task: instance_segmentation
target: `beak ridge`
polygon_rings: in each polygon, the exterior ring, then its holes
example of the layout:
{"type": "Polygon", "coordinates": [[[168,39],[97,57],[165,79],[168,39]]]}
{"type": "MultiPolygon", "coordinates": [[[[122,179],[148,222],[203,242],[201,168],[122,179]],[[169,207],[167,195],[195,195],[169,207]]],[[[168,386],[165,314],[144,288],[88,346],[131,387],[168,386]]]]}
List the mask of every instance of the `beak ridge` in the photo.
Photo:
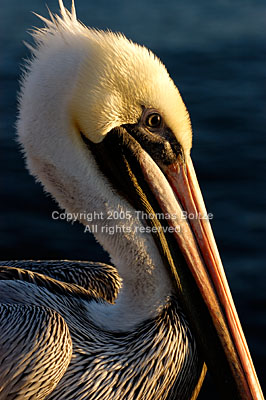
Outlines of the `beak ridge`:
{"type": "MultiPolygon", "coordinates": [[[[201,193],[191,158],[189,157],[186,162],[186,164],[180,165],[173,164],[165,171],[170,184],[174,192],[185,210],[190,217],[190,223],[209,276],[224,314],[224,317],[230,333],[231,338],[241,365],[245,379],[241,381],[242,389],[246,386],[245,392],[251,394],[244,398],[263,400],[263,396],[245,338],[237,313],[225,274],[210,224],[209,219],[201,193]]],[[[218,320],[215,314],[212,317],[216,325],[218,320]]],[[[203,294],[203,297],[208,301],[210,297],[203,294]]],[[[193,276],[197,279],[193,271],[195,267],[191,267],[193,276]]],[[[211,305],[207,305],[211,312],[211,305]]],[[[235,368],[232,364],[232,370],[235,368]]]]}

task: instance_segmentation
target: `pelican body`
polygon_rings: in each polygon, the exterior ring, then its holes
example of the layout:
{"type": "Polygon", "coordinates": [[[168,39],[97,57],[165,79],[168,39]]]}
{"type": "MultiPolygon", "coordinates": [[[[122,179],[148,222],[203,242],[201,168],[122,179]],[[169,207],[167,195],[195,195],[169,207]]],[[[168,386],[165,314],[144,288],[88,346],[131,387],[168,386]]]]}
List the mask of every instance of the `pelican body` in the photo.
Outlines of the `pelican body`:
{"type": "Polygon", "coordinates": [[[29,171],[66,212],[77,215],[80,222],[93,231],[96,239],[110,255],[112,265],[79,261],[10,261],[0,263],[0,400],[23,399],[76,400],[183,400],[196,399],[208,368],[217,386],[217,392],[228,399],[262,400],[263,396],[228,286],[190,156],[192,137],[189,115],[177,89],[160,60],[146,48],[133,43],[120,34],[89,29],[78,22],[73,3],[71,12],[67,11],[60,0],[61,16],[50,15],[50,20],[42,18],[46,27],[34,32],[36,45],[31,48],[33,55],[26,68],[21,84],[19,115],[17,125],[18,137],[29,171]],[[86,212],[95,217],[87,222],[86,212]]]}

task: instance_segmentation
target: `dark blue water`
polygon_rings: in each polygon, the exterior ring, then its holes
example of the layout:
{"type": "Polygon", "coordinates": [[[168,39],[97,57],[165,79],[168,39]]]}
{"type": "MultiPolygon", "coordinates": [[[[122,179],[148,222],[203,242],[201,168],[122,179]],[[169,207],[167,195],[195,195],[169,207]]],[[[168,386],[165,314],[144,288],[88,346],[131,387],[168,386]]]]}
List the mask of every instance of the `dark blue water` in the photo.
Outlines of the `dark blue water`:
{"type": "MultiPolygon", "coordinates": [[[[266,57],[265,53],[266,15],[266,2],[258,0],[231,0],[141,1],[127,2],[100,0],[96,1],[76,0],[78,16],[87,25],[121,31],[134,40],[149,47],[162,59],[180,90],[191,115],[194,134],[193,158],[209,212],[214,214],[213,227],[235,300],[262,386],[266,383],[266,206],[266,94],[266,57]]],[[[81,226],[52,220],[51,212],[58,208],[27,173],[15,142],[16,94],[18,88],[19,66],[28,54],[22,42],[31,38],[25,31],[31,27],[43,25],[30,11],[47,16],[45,2],[40,0],[1,0],[0,38],[2,51],[0,76],[1,80],[0,108],[1,116],[0,158],[1,166],[1,259],[79,259],[102,260],[107,257],[89,234],[84,234],[81,226]]],[[[212,398],[212,386],[207,383],[200,398],[212,398]]],[[[52,11],[58,11],[57,2],[47,0],[47,4],[52,11]]]]}

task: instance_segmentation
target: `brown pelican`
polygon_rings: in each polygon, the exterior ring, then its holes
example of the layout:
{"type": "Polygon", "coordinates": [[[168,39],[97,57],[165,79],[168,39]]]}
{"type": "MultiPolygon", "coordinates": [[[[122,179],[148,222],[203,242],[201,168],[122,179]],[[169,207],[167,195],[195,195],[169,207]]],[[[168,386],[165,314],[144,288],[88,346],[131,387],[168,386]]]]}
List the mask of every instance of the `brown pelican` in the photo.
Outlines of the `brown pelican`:
{"type": "Polygon", "coordinates": [[[89,29],[77,21],[74,5],[69,13],[60,0],[61,16],[51,16],[50,20],[44,19],[45,27],[34,32],[36,44],[22,82],[18,128],[18,137],[26,158],[29,170],[68,213],[74,215],[93,232],[96,238],[109,253],[114,266],[75,261],[41,262],[28,261],[1,263],[0,366],[0,399],[133,400],[196,399],[208,367],[217,385],[217,392],[229,399],[264,399],[259,384],[228,286],[213,236],[190,156],[192,136],[189,116],[179,93],[160,60],[148,50],[127,40],[123,35],[89,29]]]}

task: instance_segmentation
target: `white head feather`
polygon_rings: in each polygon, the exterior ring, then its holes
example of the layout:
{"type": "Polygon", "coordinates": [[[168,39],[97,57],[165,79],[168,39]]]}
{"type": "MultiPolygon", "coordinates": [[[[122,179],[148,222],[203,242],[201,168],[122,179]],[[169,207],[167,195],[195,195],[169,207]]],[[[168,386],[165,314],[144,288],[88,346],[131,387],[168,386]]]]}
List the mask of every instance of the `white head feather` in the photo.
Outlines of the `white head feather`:
{"type": "MultiPolygon", "coordinates": [[[[61,58],[61,68],[66,68],[71,62],[71,57],[76,57],[76,75],[72,77],[72,82],[64,82],[68,85],[71,84],[72,92],[69,101],[69,110],[74,124],[95,143],[99,143],[111,129],[126,123],[136,123],[142,112],[142,106],[157,109],[182,146],[186,155],[190,151],[192,138],[190,122],[188,114],[178,90],[171,79],[165,67],[157,57],[146,48],[134,43],[119,33],[99,31],[85,27],[77,20],[74,5],[72,5],[72,13],[67,12],[60,0],[61,10],[61,17],[51,15],[51,20],[40,17],[47,24],[45,28],[35,31],[33,35],[36,41],[36,48],[32,49],[34,54],[34,62],[29,66],[29,70],[33,72],[36,62],[48,65],[51,69],[57,58],[61,58]]],[[[53,82],[56,90],[56,82],[53,82]]]]}

